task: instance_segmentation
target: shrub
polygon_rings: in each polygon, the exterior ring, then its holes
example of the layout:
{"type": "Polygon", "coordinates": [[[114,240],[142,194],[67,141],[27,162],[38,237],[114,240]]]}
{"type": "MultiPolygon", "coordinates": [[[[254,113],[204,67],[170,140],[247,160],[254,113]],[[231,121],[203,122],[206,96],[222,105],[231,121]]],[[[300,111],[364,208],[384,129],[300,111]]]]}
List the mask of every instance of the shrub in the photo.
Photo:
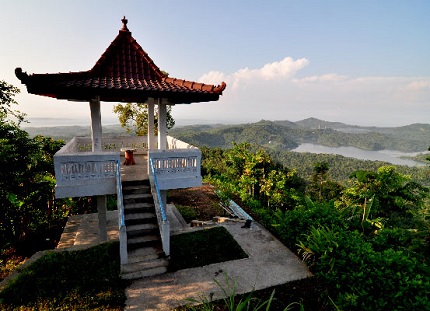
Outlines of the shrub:
{"type": "Polygon", "coordinates": [[[122,310],[126,299],[124,291],[125,283],[120,279],[119,242],[105,243],[95,247],[80,251],[49,252],[27,268],[23,270],[16,280],[6,286],[0,294],[0,309],[13,310],[122,310]]]}
{"type": "Polygon", "coordinates": [[[189,268],[203,266],[214,263],[245,258],[249,257],[248,256],[228,231],[223,227],[215,227],[211,228],[171,236],[171,258],[169,268],[170,271],[174,271],[189,268]]]}
{"type": "Polygon", "coordinates": [[[329,296],[333,298],[337,306],[345,310],[430,310],[430,277],[428,273],[428,267],[419,262],[417,258],[412,256],[407,251],[389,249],[379,252],[375,251],[362,233],[355,231],[350,231],[340,228],[312,227],[311,231],[300,244],[301,252],[305,259],[312,264],[311,269],[327,288],[329,296]]]}
{"type": "Polygon", "coordinates": [[[197,218],[197,214],[194,208],[190,206],[178,205],[176,205],[177,210],[178,210],[186,222],[189,223],[197,218]]]}
{"type": "Polygon", "coordinates": [[[290,211],[278,211],[274,213],[272,225],[276,234],[286,246],[293,250],[298,248],[296,246],[303,235],[308,234],[312,226],[337,226],[342,227],[346,225],[346,224],[332,202],[326,203],[314,203],[308,200],[306,206],[299,206],[290,211]]]}

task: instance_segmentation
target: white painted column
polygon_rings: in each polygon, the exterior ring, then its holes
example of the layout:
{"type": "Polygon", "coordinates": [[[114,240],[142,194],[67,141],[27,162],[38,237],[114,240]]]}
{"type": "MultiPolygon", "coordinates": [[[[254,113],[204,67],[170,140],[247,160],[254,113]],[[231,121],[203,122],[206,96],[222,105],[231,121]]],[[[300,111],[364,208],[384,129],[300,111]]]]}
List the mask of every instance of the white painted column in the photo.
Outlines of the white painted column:
{"type": "Polygon", "coordinates": [[[167,143],[166,139],[167,133],[167,123],[166,125],[167,116],[166,118],[167,112],[166,105],[167,101],[160,98],[159,100],[158,98],[158,149],[162,150],[166,150],[167,148],[167,143]]]}
{"type": "MultiPolygon", "coordinates": [[[[92,148],[92,152],[102,152],[102,132],[101,115],[100,98],[98,97],[90,101],[91,121],[91,128],[92,148]]],[[[105,195],[97,196],[97,207],[98,213],[99,227],[100,241],[107,241],[107,221],[106,217],[107,207],[107,200],[105,195]]]]}
{"type": "Polygon", "coordinates": [[[153,98],[149,98],[147,103],[148,111],[147,109],[148,115],[148,149],[155,149],[155,134],[154,119],[154,115],[155,99],[153,98]]]}
{"type": "MultiPolygon", "coordinates": [[[[167,148],[167,143],[166,139],[167,135],[167,109],[166,105],[168,100],[164,99],[164,100],[160,98],[158,101],[158,149],[162,150],[166,150],[167,148]]],[[[166,210],[167,208],[167,192],[166,190],[162,190],[160,191],[161,199],[166,210]]]]}
{"type": "Polygon", "coordinates": [[[100,195],[102,196],[97,196],[97,209],[98,213],[99,229],[100,241],[103,242],[108,240],[107,233],[107,220],[106,216],[107,212],[107,199],[105,195],[100,195]]]}
{"type": "Polygon", "coordinates": [[[90,101],[91,121],[91,126],[92,148],[92,152],[97,152],[102,151],[102,132],[101,117],[100,100],[98,96],[97,98],[90,101]]]}
{"type": "MultiPolygon", "coordinates": [[[[155,143],[155,133],[154,118],[155,103],[156,99],[152,98],[149,98],[147,102],[148,123],[147,126],[148,126],[147,137],[148,150],[156,148],[155,143]]],[[[148,152],[147,172],[149,176],[151,172],[149,154],[148,152]]]]}
{"type": "Polygon", "coordinates": [[[160,190],[160,194],[163,206],[164,206],[166,213],[167,211],[167,190],[160,190]]]}

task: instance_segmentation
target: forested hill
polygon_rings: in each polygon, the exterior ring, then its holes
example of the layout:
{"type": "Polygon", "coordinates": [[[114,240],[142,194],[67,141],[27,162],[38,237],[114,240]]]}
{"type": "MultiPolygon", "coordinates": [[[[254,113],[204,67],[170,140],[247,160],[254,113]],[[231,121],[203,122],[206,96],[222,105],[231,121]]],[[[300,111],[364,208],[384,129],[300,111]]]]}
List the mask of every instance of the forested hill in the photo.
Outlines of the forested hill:
{"type": "Polygon", "coordinates": [[[198,125],[179,127],[170,130],[170,135],[197,146],[217,147],[228,148],[232,146],[232,142],[238,143],[243,142],[254,143],[278,151],[295,149],[300,143],[313,143],[330,147],[351,146],[367,150],[396,150],[406,152],[417,152],[426,151],[430,145],[430,124],[416,124],[400,127],[363,127],[335,122],[329,122],[312,118],[296,122],[286,121],[270,121],[264,120],[254,123],[234,125],[198,126],[198,125]]]}

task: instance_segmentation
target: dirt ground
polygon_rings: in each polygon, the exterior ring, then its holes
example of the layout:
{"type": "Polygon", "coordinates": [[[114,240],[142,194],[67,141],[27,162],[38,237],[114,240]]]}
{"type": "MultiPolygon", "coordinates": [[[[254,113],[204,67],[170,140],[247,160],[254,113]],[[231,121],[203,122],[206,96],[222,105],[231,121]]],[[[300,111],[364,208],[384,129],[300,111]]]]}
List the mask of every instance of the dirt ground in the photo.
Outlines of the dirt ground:
{"type": "Polygon", "coordinates": [[[215,189],[212,185],[208,184],[203,184],[201,187],[197,187],[184,189],[180,189],[170,190],[168,193],[168,202],[176,205],[180,205],[193,207],[196,212],[198,219],[203,221],[210,220],[215,216],[226,216],[226,213],[219,203],[220,201],[216,194],[214,193],[215,189]]]}

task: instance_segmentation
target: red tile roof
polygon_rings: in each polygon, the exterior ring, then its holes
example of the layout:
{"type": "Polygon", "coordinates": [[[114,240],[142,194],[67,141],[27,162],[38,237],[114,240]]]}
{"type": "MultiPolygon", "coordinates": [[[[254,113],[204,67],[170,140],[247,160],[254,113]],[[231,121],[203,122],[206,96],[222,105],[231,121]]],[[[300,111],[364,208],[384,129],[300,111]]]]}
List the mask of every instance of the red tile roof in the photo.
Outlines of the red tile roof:
{"type": "Polygon", "coordinates": [[[101,101],[118,102],[144,102],[149,98],[167,98],[171,104],[213,101],[218,100],[226,86],[224,82],[218,86],[194,82],[181,79],[171,78],[166,75],[155,65],[153,61],[132,36],[127,27],[127,20],[122,18],[123,26],[118,35],[102,55],[90,71],[50,74],[34,74],[28,75],[19,68],[15,70],[16,75],[27,88],[29,93],[61,99],[78,100],[84,100],[88,101],[99,96],[101,101]]]}

